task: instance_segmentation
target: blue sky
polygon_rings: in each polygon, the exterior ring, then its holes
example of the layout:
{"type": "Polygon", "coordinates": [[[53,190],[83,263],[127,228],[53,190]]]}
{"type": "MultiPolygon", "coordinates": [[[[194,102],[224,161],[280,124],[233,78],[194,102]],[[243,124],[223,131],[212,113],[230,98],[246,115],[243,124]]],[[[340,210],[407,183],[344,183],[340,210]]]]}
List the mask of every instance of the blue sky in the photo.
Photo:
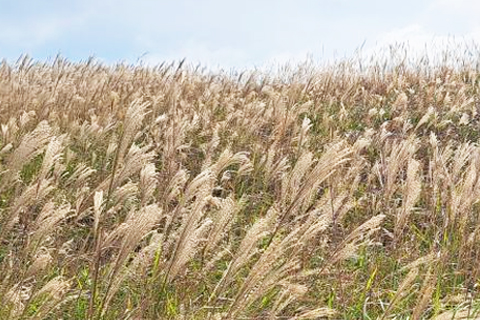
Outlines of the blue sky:
{"type": "Polygon", "coordinates": [[[43,0],[0,0],[0,57],[14,62],[22,53],[27,53],[36,59],[43,60],[54,57],[58,53],[71,60],[81,60],[93,55],[105,62],[125,61],[134,63],[140,59],[146,63],[152,64],[185,58],[192,63],[199,62],[206,66],[245,68],[278,62],[306,60],[307,56],[322,61],[351,56],[363,43],[363,52],[372,52],[393,43],[407,42],[412,51],[422,50],[426,46],[438,48],[447,42],[452,46],[465,42],[480,41],[480,0],[406,0],[402,1],[292,0],[236,0],[167,0],[82,0],[77,1],[43,0]]]}

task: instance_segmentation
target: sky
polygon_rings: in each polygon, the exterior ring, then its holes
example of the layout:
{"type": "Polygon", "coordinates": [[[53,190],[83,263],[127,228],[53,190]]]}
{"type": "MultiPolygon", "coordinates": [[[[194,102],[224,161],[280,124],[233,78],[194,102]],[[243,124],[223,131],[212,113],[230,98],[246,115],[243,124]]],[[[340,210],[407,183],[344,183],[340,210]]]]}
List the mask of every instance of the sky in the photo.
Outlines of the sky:
{"type": "Polygon", "coordinates": [[[156,64],[166,61],[177,61],[183,59],[193,64],[199,63],[204,66],[242,69],[262,66],[266,64],[304,61],[308,58],[321,62],[347,58],[359,52],[372,54],[392,44],[404,43],[413,52],[419,52],[427,47],[437,50],[446,44],[453,47],[480,42],[480,0],[405,0],[401,1],[375,0],[203,0],[69,0],[0,0],[0,57],[13,62],[23,54],[28,54],[36,60],[51,60],[58,54],[72,61],[85,60],[92,56],[107,63],[118,62],[156,64]]]}

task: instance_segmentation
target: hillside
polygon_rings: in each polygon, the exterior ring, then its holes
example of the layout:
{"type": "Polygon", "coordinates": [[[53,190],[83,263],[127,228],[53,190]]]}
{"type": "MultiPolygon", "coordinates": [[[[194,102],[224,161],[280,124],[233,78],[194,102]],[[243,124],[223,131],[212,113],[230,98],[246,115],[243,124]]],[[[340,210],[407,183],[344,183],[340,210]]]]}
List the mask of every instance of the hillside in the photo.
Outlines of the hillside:
{"type": "Polygon", "coordinates": [[[480,318],[480,202],[480,66],[472,62],[433,65],[396,63],[372,63],[361,68],[352,60],[318,68],[306,64],[271,72],[215,73],[177,63],[149,67],[123,64],[105,65],[93,59],[78,63],[59,58],[45,64],[24,57],[14,64],[0,64],[0,319],[408,319],[449,319],[480,318]]]}

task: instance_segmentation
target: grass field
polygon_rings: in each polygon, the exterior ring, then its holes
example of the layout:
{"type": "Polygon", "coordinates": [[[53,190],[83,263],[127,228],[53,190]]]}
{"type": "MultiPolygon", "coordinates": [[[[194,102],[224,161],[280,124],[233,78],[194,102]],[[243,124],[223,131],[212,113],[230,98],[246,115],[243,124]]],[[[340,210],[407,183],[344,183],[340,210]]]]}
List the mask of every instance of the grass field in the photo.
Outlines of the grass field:
{"type": "Polygon", "coordinates": [[[0,319],[475,319],[480,316],[480,61],[478,52],[475,58],[452,55],[454,63],[430,64],[423,59],[414,63],[396,60],[371,62],[362,66],[353,60],[320,67],[304,64],[268,73],[253,71],[241,73],[211,72],[178,63],[149,67],[138,65],[104,65],[93,59],[78,64],[59,58],[45,64],[23,56],[17,63],[0,65],[0,319]]]}

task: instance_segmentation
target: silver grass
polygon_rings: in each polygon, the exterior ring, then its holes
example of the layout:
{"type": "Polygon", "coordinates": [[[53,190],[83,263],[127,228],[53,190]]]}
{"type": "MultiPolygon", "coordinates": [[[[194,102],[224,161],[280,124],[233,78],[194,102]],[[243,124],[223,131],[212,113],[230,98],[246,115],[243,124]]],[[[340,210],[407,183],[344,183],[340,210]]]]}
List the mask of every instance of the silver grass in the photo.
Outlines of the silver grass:
{"type": "Polygon", "coordinates": [[[437,277],[435,276],[432,264],[428,269],[423,281],[421,290],[420,294],[420,298],[413,311],[412,316],[412,320],[416,320],[421,319],[421,316],[425,309],[431,301],[433,290],[435,289],[437,281],[437,277]]]}
{"type": "Polygon", "coordinates": [[[129,203],[137,202],[138,198],[139,190],[138,184],[130,181],[118,187],[114,190],[112,196],[113,202],[111,203],[112,207],[110,211],[115,212],[116,210],[115,205],[121,207],[129,203]]]}
{"type": "Polygon", "coordinates": [[[25,309],[26,303],[31,297],[31,287],[19,284],[16,284],[11,288],[7,291],[3,297],[3,301],[2,301],[9,310],[9,319],[18,319],[23,313],[25,309]]]}
{"type": "MultiPolygon", "coordinates": [[[[131,263],[129,263],[125,271],[123,276],[127,278],[138,279],[144,276],[146,272],[150,270],[149,268],[153,267],[154,260],[157,253],[162,244],[162,237],[159,233],[155,230],[151,232],[151,233],[148,245],[141,249],[135,256],[131,263]]],[[[162,268],[162,262],[159,258],[156,268],[162,268]]],[[[122,277],[118,276],[115,281],[119,283],[122,277]]]]}
{"type": "Polygon", "coordinates": [[[103,311],[105,311],[114,295],[119,290],[119,285],[118,281],[122,281],[123,277],[121,271],[128,257],[141,240],[151,231],[161,218],[162,211],[158,206],[154,204],[142,208],[138,211],[130,211],[124,223],[123,223],[109,235],[103,244],[102,244],[104,248],[109,246],[113,239],[121,238],[120,248],[115,260],[113,267],[109,275],[109,281],[105,296],[102,305],[103,311]]]}
{"type": "Polygon", "coordinates": [[[71,282],[62,276],[57,276],[48,282],[38,291],[33,294],[32,299],[41,298],[45,299],[42,303],[39,308],[31,318],[32,319],[43,319],[60,303],[67,293],[71,285],[71,282]]]}
{"type": "Polygon", "coordinates": [[[139,130],[144,118],[148,113],[146,110],[150,103],[142,103],[138,100],[136,100],[127,109],[124,121],[124,126],[122,135],[121,139],[117,153],[117,162],[121,163],[126,150],[131,144],[135,135],[139,130]]]}
{"type": "Polygon", "coordinates": [[[18,120],[20,129],[24,128],[26,125],[34,119],[36,115],[35,111],[32,110],[28,112],[24,111],[23,112],[21,116],[20,114],[19,121],[18,120]]]}
{"type": "Polygon", "coordinates": [[[210,274],[214,270],[218,267],[217,264],[219,261],[227,257],[231,258],[232,253],[230,244],[227,244],[221,248],[218,248],[218,251],[214,254],[213,254],[209,260],[205,262],[205,265],[203,269],[203,273],[206,275],[210,274]]]}
{"type": "Polygon", "coordinates": [[[292,320],[298,320],[315,319],[319,319],[326,318],[335,317],[339,314],[338,313],[337,311],[331,308],[325,307],[320,307],[322,308],[318,308],[311,310],[301,312],[299,315],[293,317],[292,320]]]}
{"type": "Polygon", "coordinates": [[[386,217],[384,214],[380,214],[371,218],[358,227],[348,235],[344,241],[345,242],[347,243],[355,240],[367,233],[378,228],[386,217]]]}
{"type": "Polygon", "coordinates": [[[135,256],[131,263],[121,267],[116,276],[111,281],[109,288],[109,292],[105,299],[103,310],[103,314],[107,311],[113,297],[120,289],[123,282],[128,279],[138,280],[146,275],[144,274],[152,264],[156,253],[161,244],[162,236],[156,232],[152,232],[150,243],[139,251],[135,256]]]}
{"type": "Polygon", "coordinates": [[[72,212],[71,208],[69,204],[63,204],[56,207],[52,201],[48,201],[43,207],[41,211],[38,215],[34,222],[34,228],[31,233],[31,239],[32,243],[37,243],[38,246],[41,239],[49,235],[63,220],[67,218],[68,214],[72,212]]]}
{"type": "Polygon", "coordinates": [[[273,223],[278,216],[278,211],[274,208],[270,208],[265,218],[260,219],[254,224],[249,228],[245,236],[242,240],[237,250],[237,253],[231,263],[229,270],[232,275],[236,274],[241,267],[245,265],[253,254],[257,253],[256,246],[259,240],[268,235],[271,229],[273,223]]]}
{"type": "Polygon", "coordinates": [[[470,164],[465,170],[462,180],[458,180],[456,187],[451,189],[451,208],[449,218],[450,223],[458,223],[458,226],[462,234],[469,218],[468,212],[470,212],[473,205],[480,197],[480,190],[477,189],[480,185],[480,180],[477,173],[480,166],[480,152],[478,148],[475,148],[469,156],[470,164]]]}
{"type": "Polygon", "coordinates": [[[427,124],[427,128],[429,126],[428,122],[432,119],[430,118],[436,118],[437,116],[437,114],[434,108],[435,107],[429,107],[427,110],[427,111],[422,117],[417,124],[415,128],[415,131],[419,131],[418,130],[422,125],[427,124]]]}
{"type": "Polygon", "coordinates": [[[89,167],[84,163],[79,163],[73,172],[64,182],[67,187],[71,186],[75,189],[77,189],[86,184],[88,178],[92,176],[96,171],[96,170],[89,167]]]}
{"type": "Polygon", "coordinates": [[[330,259],[329,260],[329,264],[335,265],[339,262],[350,259],[351,258],[355,258],[357,255],[358,250],[360,246],[361,245],[365,243],[354,242],[350,242],[345,244],[335,253],[335,255],[330,259]]]}
{"type": "Polygon", "coordinates": [[[299,284],[295,284],[287,282],[281,282],[282,290],[276,299],[274,304],[272,308],[270,319],[276,319],[285,308],[293,302],[305,295],[308,291],[308,287],[304,285],[299,284]]]}
{"type": "Polygon", "coordinates": [[[38,277],[45,270],[46,270],[49,265],[53,262],[53,258],[47,248],[40,248],[37,253],[33,259],[34,259],[32,263],[28,268],[25,274],[25,278],[27,279],[30,277],[38,277]]]}
{"type": "Polygon", "coordinates": [[[102,190],[95,192],[94,199],[94,208],[93,206],[94,214],[94,221],[93,230],[94,238],[98,240],[100,222],[102,217],[102,213],[104,209],[103,198],[103,190],[102,190]]]}
{"type": "Polygon", "coordinates": [[[42,152],[45,145],[49,140],[52,134],[52,130],[46,121],[41,121],[33,131],[24,136],[20,144],[13,152],[8,161],[8,174],[3,176],[2,187],[7,186],[9,182],[17,178],[19,172],[25,164],[32,160],[34,157],[42,152]]]}
{"type": "Polygon", "coordinates": [[[435,263],[437,259],[437,253],[433,252],[423,256],[422,256],[399,269],[400,272],[417,268],[417,269],[421,266],[427,265],[431,265],[435,263]]]}
{"type": "Polygon", "coordinates": [[[205,156],[205,160],[203,162],[202,166],[202,170],[204,170],[211,165],[213,156],[220,143],[219,130],[220,132],[220,124],[217,124],[213,130],[212,137],[209,142],[204,145],[202,149],[204,149],[205,156]]]}
{"type": "Polygon", "coordinates": [[[415,280],[418,275],[419,271],[418,268],[412,268],[405,277],[400,284],[398,288],[387,309],[382,316],[381,319],[385,319],[387,317],[398,302],[400,298],[406,294],[406,293],[412,289],[412,284],[415,280]]]}
{"type": "Polygon", "coordinates": [[[179,196],[182,192],[188,180],[189,176],[186,170],[182,169],[179,169],[175,174],[170,181],[166,189],[165,190],[166,193],[164,197],[165,197],[165,201],[167,204],[169,203],[179,196]]]}
{"type": "MultiPolygon", "coordinates": [[[[371,218],[358,227],[349,234],[342,242],[329,258],[328,261],[329,264],[334,264],[340,261],[354,257],[360,245],[365,244],[371,244],[369,237],[378,230],[385,217],[384,213],[371,218]]],[[[314,274],[316,270],[311,270],[307,274],[314,274]]]]}
{"type": "Polygon", "coordinates": [[[140,193],[140,200],[142,205],[146,205],[150,201],[153,199],[153,196],[157,186],[158,173],[156,171],[154,163],[149,163],[143,167],[140,173],[140,183],[139,187],[140,193]]]}
{"type": "Polygon", "coordinates": [[[307,146],[309,142],[309,137],[308,132],[312,126],[312,123],[310,119],[306,116],[304,116],[301,127],[300,127],[298,136],[293,139],[292,142],[296,142],[297,144],[297,154],[299,155],[302,151],[307,149],[307,146]]]}
{"type": "Polygon", "coordinates": [[[45,179],[50,170],[57,162],[61,160],[64,141],[66,137],[65,135],[58,137],[52,137],[48,145],[47,146],[40,171],[38,175],[38,179],[41,180],[45,179]]]}
{"type": "Polygon", "coordinates": [[[445,311],[431,319],[434,320],[480,320],[480,315],[477,310],[476,312],[470,308],[464,308],[458,307],[451,310],[445,311]]]}
{"type": "Polygon", "coordinates": [[[229,309],[229,313],[225,319],[237,319],[240,314],[245,310],[247,310],[250,305],[258,299],[266,294],[270,290],[275,287],[285,278],[290,274],[297,272],[301,268],[298,262],[294,260],[290,260],[276,269],[263,271],[267,273],[260,282],[254,282],[254,279],[247,279],[243,287],[239,291],[229,309]]]}
{"type": "Polygon", "coordinates": [[[204,208],[212,191],[214,179],[213,172],[210,170],[206,170],[199,174],[189,185],[185,193],[185,201],[187,203],[195,199],[190,205],[183,216],[182,223],[178,232],[179,237],[175,245],[175,247],[169,262],[166,275],[166,279],[170,280],[174,279],[170,273],[172,271],[178,272],[183,266],[185,262],[184,257],[190,256],[196,248],[196,246],[198,239],[193,238],[189,240],[189,237],[193,235],[205,213],[204,208]]]}
{"type": "Polygon", "coordinates": [[[28,214],[26,211],[29,206],[35,203],[39,203],[52,192],[56,188],[51,183],[51,179],[45,179],[47,180],[42,180],[37,183],[34,183],[27,187],[23,192],[16,200],[13,206],[4,218],[4,223],[0,230],[0,238],[8,233],[11,229],[19,220],[20,214],[28,214]]]}
{"type": "Polygon", "coordinates": [[[313,154],[310,152],[306,152],[300,156],[295,165],[286,178],[283,179],[282,184],[282,189],[281,200],[285,201],[285,205],[289,204],[293,199],[296,193],[300,187],[302,180],[310,167],[314,163],[313,154]]]}
{"type": "MultiPolygon", "coordinates": [[[[345,147],[342,143],[338,143],[327,149],[327,150],[308,173],[303,182],[298,188],[292,201],[288,206],[283,208],[282,217],[279,221],[280,224],[288,217],[297,213],[303,208],[309,205],[318,192],[318,189],[323,182],[336,172],[334,171],[340,166],[350,160],[347,156],[351,154],[351,148],[345,147]]],[[[278,225],[275,232],[275,234],[278,230],[278,225]]]]}
{"type": "Polygon", "coordinates": [[[228,149],[225,149],[220,156],[216,162],[211,168],[214,172],[217,175],[231,165],[248,163],[249,161],[248,157],[248,153],[244,152],[239,152],[235,154],[231,154],[233,153],[228,149]]]}
{"type": "Polygon", "coordinates": [[[308,244],[312,238],[322,231],[326,229],[329,223],[328,219],[311,224],[307,223],[301,225],[294,229],[286,236],[282,239],[277,238],[273,240],[265,251],[261,255],[259,259],[252,267],[247,277],[244,281],[236,296],[234,304],[231,306],[232,314],[235,314],[236,310],[241,310],[246,308],[265,293],[277,285],[280,280],[285,279],[287,275],[295,274],[295,272],[299,267],[297,260],[297,255],[301,253],[304,246],[308,244]]]}
{"type": "Polygon", "coordinates": [[[249,262],[252,256],[258,253],[256,246],[260,240],[268,234],[279,212],[272,208],[271,207],[266,217],[260,219],[251,226],[242,240],[235,254],[223,274],[221,279],[217,284],[210,296],[209,301],[215,298],[218,292],[231,282],[232,278],[245,264],[249,262]]]}
{"type": "Polygon", "coordinates": [[[391,197],[396,189],[396,183],[399,171],[404,165],[413,155],[416,151],[418,146],[418,141],[415,139],[411,139],[409,140],[405,140],[397,143],[395,142],[391,144],[391,150],[389,156],[386,160],[386,163],[383,164],[383,173],[385,177],[385,199],[388,201],[391,197]]]}
{"type": "Polygon", "coordinates": [[[211,215],[212,221],[212,226],[206,241],[205,252],[209,253],[208,252],[214,249],[226,233],[228,233],[231,227],[231,225],[236,214],[242,209],[245,204],[245,200],[241,200],[236,203],[231,196],[225,199],[222,199],[220,205],[220,209],[216,211],[211,215]]]}
{"type": "Polygon", "coordinates": [[[2,130],[0,130],[2,134],[2,139],[4,143],[13,143],[17,141],[13,140],[18,132],[19,128],[17,124],[17,121],[15,117],[10,117],[7,123],[8,124],[1,124],[0,129],[2,130]]]}
{"type": "Polygon", "coordinates": [[[454,158],[453,159],[453,166],[451,172],[451,174],[453,181],[452,181],[455,185],[461,177],[461,173],[465,166],[471,158],[477,148],[473,144],[469,143],[462,144],[456,149],[454,158]]]}
{"type": "MultiPolygon", "coordinates": [[[[216,178],[214,172],[210,169],[206,169],[194,178],[188,185],[185,191],[185,198],[184,202],[186,203],[190,202],[193,198],[197,198],[201,196],[206,196],[210,194],[211,189],[213,189],[213,183],[216,178]]],[[[200,199],[196,200],[200,202],[200,199]]]]}
{"type": "Polygon", "coordinates": [[[403,192],[403,196],[402,207],[397,214],[396,219],[395,229],[394,231],[396,238],[400,237],[406,225],[409,216],[414,207],[415,204],[420,197],[421,185],[419,174],[420,163],[413,158],[408,161],[407,172],[407,177],[404,188],[403,192]]]}
{"type": "Polygon", "coordinates": [[[201,241],[206,241],[205,237],[211,228],[212,220],[206,218],[200,225],[200,226],[193,230],[191,234],[184,240],[182,247],[178,247],[175,258],[172,262],[168,275],[170,279],[174,279],[176,276],[184,271],[187,264],[193,257],[198,250],[200,249],[199,245],[201,241]]]}
{"type": "MultiPolygon", "coordinates": [[[[139,147],[133,144],[125,157],[124,162],[118,173],[113,173],[115,174],[112,179],[111,190],[114,190],[122,183],[128,178],[140,172],[142,168],[153,160],[154,154],[149,145],[143,147],[139,147]]],[[[105,181],[109,181],[108,177],[105,181]]]]}
{"type": "Polygon", "coordinates": [[[263,164],[265,173],[264,176],[266,183],[270,183],[274,180],[283,176],[289,167],[288,160],[287,156],[280,158],[275,161],[277,150],[275,141],[269,148],[266,155],[262,156],[261,163],[263,164]]]}
{"type": "Polygon", "coordinates": [[[13,144],[11,143],[9,143],[5,145],[0,150],[0,156],[5,154],[9,152],[13,149],[13,144]]]}

